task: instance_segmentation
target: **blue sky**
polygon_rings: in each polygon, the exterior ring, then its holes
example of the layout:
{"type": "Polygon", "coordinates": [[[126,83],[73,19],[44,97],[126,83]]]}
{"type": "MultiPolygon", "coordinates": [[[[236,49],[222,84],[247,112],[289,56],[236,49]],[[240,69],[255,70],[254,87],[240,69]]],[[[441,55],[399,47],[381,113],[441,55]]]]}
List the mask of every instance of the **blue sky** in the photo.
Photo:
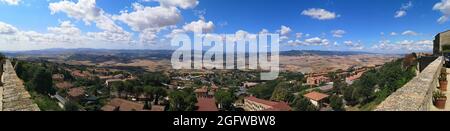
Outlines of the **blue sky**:
{"type": "Polygon", "coordinates": [[[175,32],[192,32],[194,27],[203,29],[206,33],[233,34],[237,32],[258,33],[265,29],[272,33],[278,33],[284,38],[281,42],[281,50],[288,50],[294,49],[303,50],[333,50],[378,52],[382,53],[427,52],[431,51],[433,38],[435,34],[449,29],[449,22],[445,20],[450,14],[450,0],[263,0],[122,0],[74,0],[70,1],[56,0],[0,0],[0,44],[0,50],[29,50],[51,48],[99,48],[122,49],[165,49],[169,47],[170,33],[175,32]]]}

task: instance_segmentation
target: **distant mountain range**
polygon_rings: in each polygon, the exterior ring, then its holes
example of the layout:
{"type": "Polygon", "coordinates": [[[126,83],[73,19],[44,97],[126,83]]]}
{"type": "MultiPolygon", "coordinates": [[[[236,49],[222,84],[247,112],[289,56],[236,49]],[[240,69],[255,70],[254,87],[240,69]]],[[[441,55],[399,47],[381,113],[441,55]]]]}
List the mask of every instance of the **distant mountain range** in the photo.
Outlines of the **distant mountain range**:
{"type": "MultiPolygon", "coordinates": [[[[53,48],[51,49],[36,50],[24,51],[4,51],[3,53],[8,56],[12,57],[25,55],[28,56],[32,55],[33,56],[41,56],[64,55],[115,55],[122,56],[126,55],[139,56],[143,56],[154,55],[159,56],[170,57],[174,50],[122,50],[102,49],[80,48],[75,49],[53,48]]],[[[297,56],[310,55],[333,56],[346,56],[350,55],[373,54],[378,54],[376,53],[363,52],[353,51],[330,51],[310,50],[293,50],[289,51],[281,51],[279,55],[286,56],[297,56]]]]}

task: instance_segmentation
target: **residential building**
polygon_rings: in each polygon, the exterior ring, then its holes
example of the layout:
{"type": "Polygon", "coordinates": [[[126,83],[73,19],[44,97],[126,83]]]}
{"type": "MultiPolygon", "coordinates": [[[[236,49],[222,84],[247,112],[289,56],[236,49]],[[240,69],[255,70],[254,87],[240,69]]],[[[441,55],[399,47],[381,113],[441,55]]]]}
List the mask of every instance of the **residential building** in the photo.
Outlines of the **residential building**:
{"type": "Polygon", "coordinates": [[[253,96],[248,97],[244,98],[244,110],[247,111],[292,111],[291,107],[285,102],[278,102],[265,100],[257,98],[253,96]]]}
{"type": "Polygon", "coordinates": [[[308,93],[303,96],[308,99],[308,101],[309,99],[311,103],[317,107],[321,107],[323,103],[326,99],[327,97],[328,99],[329,95],[313,91],[313,92],[308,93]]]}

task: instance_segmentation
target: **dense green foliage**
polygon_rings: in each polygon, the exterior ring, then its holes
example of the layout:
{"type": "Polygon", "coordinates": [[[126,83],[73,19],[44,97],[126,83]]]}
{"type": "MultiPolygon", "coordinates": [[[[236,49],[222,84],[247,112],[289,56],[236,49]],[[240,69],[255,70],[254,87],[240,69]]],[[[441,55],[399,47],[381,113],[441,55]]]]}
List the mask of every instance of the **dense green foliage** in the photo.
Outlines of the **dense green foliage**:
{"type": "Polygon", "coordinates": [[[409,81],[415,76],[415,70],[414,65],[403,67],[403,58],[395,61],[387,63],[382,67],[378,69],[371,70],[365,73],[360,79],[355,81],[352,85],[344,88],[342,92],[343,92],[344,98],[347,102],[347,104],[352,105],[360,104],[362,108],[369,110],[375,107],[372,105],[376,105],[380,103],[391,94],[401,87],[409,81]],[[369,105],[371,107],[365,107],[369,105]]]}
{"type": "Polygon", "coordinates": [[[50,111],[61,110],[56,101],[50,98],[49,95],[53,95],[56,93],[56,89],[53,86],[52,76],[51,71],[52,73],[53,68],[48,66],[44,63],[32,63],[21,61],[19,61],[16,66],[16,72],[19,77],[20,78],[25,82],[25,86],[26,88],[30,93],[32,97],[32,98],[38,105],[40,109],[46,111],[50,111]]]}
{"type": "Polygon", "coordinates": [[[188,88],[181,90],[176,90],[170,93],[169,98],[169,110],[172,111],[192,111],[196,110],[196,106],[194,105],[197,103],[197,99],[192,89],[188,88]]]}
{"type": "Polygon", "coordinates": [[[232,105],[236,100],[237,99],[233,93],[229,91],[221,90],[220,90],[215,93],[215,99],[216,101],[223,109],[228,110],[233,110],[233,105],[232,105]]]}
{"type": "Polygon", "coordinates": [[[317,111],[317,108],[307,99],[303,97],[297,97],[291,105],[294,111],[317,111]]]}
{"type": "Polygon", "coordinates": [[[341,111],[345,110],[344,107],[343,99],[340,97],[336,95],[334,95],[329,98],[330,102],[330,105],[334,111],[341,111]]]}
{"type": "Polygon", "coordinates": [[[279,101],[292,102],[295,98],[296,97],[292,94],[303,91],[308,88],[307,87],[302,85],[302,84],[304,80],[304,75],[300,73],[293,73],[287,72],[289,73],[282,73],[278,79],[270,81],[265,82],[265,83],[257,85],[257,86],[250,89],[249,90],[250,93],[259,98],[266,99],[270,99],[275,101],[279,101]]]}

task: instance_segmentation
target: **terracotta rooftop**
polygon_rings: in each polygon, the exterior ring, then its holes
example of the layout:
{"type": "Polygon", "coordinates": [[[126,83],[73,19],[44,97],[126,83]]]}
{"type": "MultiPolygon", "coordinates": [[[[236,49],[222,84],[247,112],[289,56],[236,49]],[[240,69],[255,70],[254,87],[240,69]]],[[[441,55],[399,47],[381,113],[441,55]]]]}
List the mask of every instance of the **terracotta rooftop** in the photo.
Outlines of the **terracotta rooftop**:
{"type": "Polygon", "coordinates": [[[197,105],[198,107],[197,111],[218,111],[218,109],[216,105],[215,100],[214,98],[197,98],[198,103],[197,101],[196,107],[197,105]]]}
{"type": "Polygon", "coordinates": [[[118,107],[119,107],[119,111],[143,111],[144,104],[137,103],[123,99],[118,98],[114,98],[106,105],[101,108],[101,110],[106,111],[113,111],[118,107]]]}
{"type": "Polygon", "coordinates": [[[60,89],[68,89],[73,87],[73,85],[69,82],[65,81],[63,82],[59,82],[55,84],[56,87],[60,89]]]}
{"type": "Polygon", "coordinates": [[[196,93],[204,93],[208,92],[207,88],[199,88],[194,91],[196,93]]]}
{"type": "Polygon", "coordinates": [[[68,95],[72,97],[77,97],[85,94],[85,92],[84,87],[76,87],[78,88],[73,88],[69,90],[68,95]]]}
{"type": "Polygon", "coordinates": [[[262,99],[257,98],[253,96],[249,96],[251,97],[246,97],[245,99],[258,103],[266,105],[271,107],[273,107],[265,110],[263,111],[290,111],[292,110],[290,106],[285,102],[280,102],[270,101],[262,99]]]}
{"type": "Polygon", "coordinates": [[[304,95],[304,97],[305,97],[312,100],[317,101],[319,101],[323,99],[328,97],[329,95],[317,92],[311,92],[309,93],[304,95]]]}

